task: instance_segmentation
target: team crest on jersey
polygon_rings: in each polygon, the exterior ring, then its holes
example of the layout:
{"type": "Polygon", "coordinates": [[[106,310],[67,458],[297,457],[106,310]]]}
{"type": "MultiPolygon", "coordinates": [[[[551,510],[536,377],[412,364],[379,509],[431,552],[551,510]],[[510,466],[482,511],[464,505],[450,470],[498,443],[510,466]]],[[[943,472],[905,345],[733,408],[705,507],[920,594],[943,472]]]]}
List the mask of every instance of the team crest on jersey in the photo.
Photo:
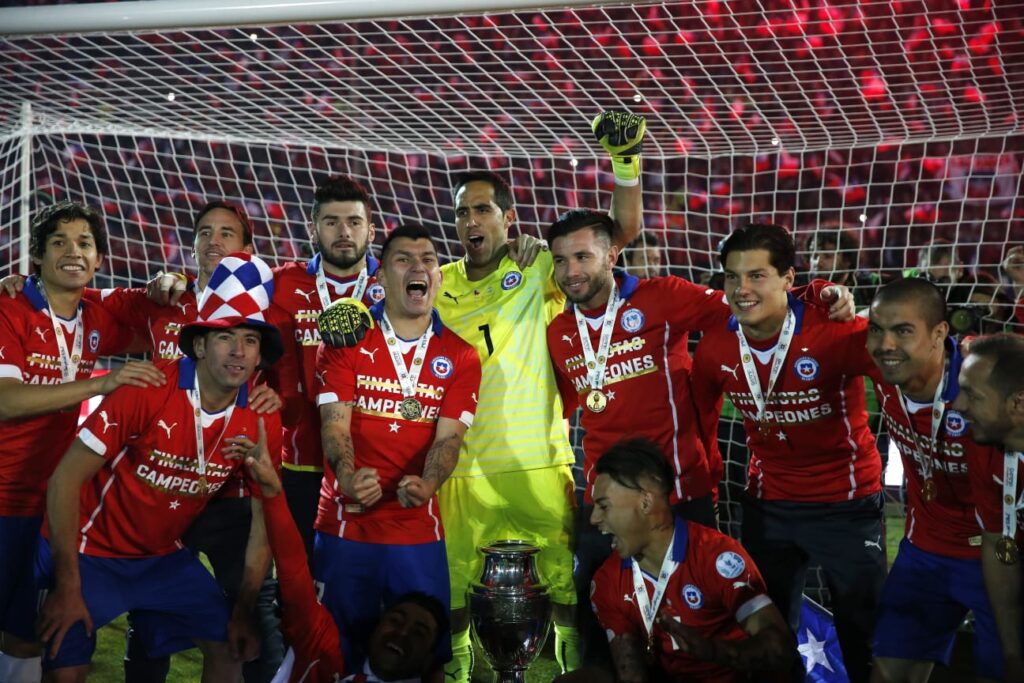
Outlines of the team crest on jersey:
{"type": "Polygon", "coordinates": [[[695,610],[699,609],[703,606],[704,596],[698,587],[693,584],[686,584],[682,590],[682,596],[688,607],[695,610]]]}
{"type": "Polygon", "coordinates": [[[811,381],[818,377],[820,370],[820,364],[812,357],[808,356],[804,356],[797,359],[794,365],[795,372],[800,379],[804,381],[811,381]]]}
{"type": "Polygon", "coordinates": [[[522,281],[522,274],[517,271],[510,271],[504,275],[501,284],[502,290],[511,290],[518,286],[522,281]]]}
{"type": "Polygon", "coordinates": [[[946,413],[945,420],[945,429],[947,434],[954,437],[962,436],[967,430],[968,423],[962,414],[954,410],[950,410],[946,413]]]}
{"type": "Polygon", "coordinates": [[[621,327],[627,332],[634,333],[641,329],[645,321],[645,316],[638,308],[631,308],[623,312],[621,319],[621,327]]]}
{"type": "Polygon", "coordinates": [[[715,564],[717,572],[723,577],[727,579],[732,579],[737,577],[745,571],[745,561],[738,553],[730,551],[726,551],[719,554],[716,560],[715,564]]]}
{"type": "Polygon", "coordinates": [[[368,288],[367,293],[368,297],[375,303],[379,302],[384,299],[385,295],[383,287],[379,283],[375,283],[368,288]]]}
{"type": "Polygon", "coordinates": [[[92,330],[88,337],[89,348],[93,353],[97,352],[99,346],[100,340],[100,334],[98,330],[92,330]]]}
{"type": "Polygon", "coordinates": [[[453,368],[453,364],[450,359],[444,356],[436,356],[431,362],[431,370],[436,377],[440,379],[446,379],[452,374],[453,368]]]}

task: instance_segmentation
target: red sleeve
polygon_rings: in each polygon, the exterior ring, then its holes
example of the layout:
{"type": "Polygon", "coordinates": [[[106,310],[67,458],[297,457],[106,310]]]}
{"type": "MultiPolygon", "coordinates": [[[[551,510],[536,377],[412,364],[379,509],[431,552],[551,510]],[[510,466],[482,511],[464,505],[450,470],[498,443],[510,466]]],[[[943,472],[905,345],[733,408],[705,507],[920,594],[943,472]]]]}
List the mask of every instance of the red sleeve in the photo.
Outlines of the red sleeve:
{"type": "Polygon", "coordinates": [[[699,415],[701,427],[706,439],[717,441],[717,423],[721,410],[723,394],[722,378],[725,376],[715,367],[716,363],[713,352],[714,339],[706,336],[698,342],[694,357],[691,387],[694,402],[699,415]]]}
{"type": "Polygon", "coordinates": [[[804,303],[827,311],[831,305],[822,301],[821,296],[824,289],[835,284],[831,282],[823,279],[814,279],[806,285],[795,287],[791,290],[791,294],[800,301],[804,303]]]}
{"type": "Polygon", "coordinates": [[[88,288],[84,294],[84,298],[95,303],[108,313],[121,325],[127,327],[136,334],[145,339],[150,339],[149,320],[156,305],[147,298],[145,288],[120,288],[99,290],[88,288]]]}
{"type": "Polygon", "coordinates": [[[592,580],[591,593],[592,608],[609,641],[614,637],[639,633],[638,628],[642,628],[638,623],[639,613],[632,614],[634,602],[624,600],[619,588],[618,570],[612,563],[621,562],[621,558],[614,553],[598,571],[592,580]]]}
{"type": "Polygon", "coordinates": [[[1004,455],[996,448],[968,448],[968,471],[972,497],[975,502],[976,512],[983,530],[990,533],[1002,533],[1002,483],[1004,472],[1004,455]]]}
{"type": "Polygon", "coordinates": [[[320,386],[316,388],[317,402],[319,406],[322,401],[327,403],[334,402],[355,400],[355,390],[356,386],[354,366],[351,361],[353,355],[365,342],[365,338],[358,346],[347,348],[334,348],[321,343],[317,352],[316,373],[320,386]]]}
{"type": "Polygon", "coordinates": [[[325,670],[324,661],[329,662],[328,667],[340,672],[344,671],[338,628],[327,610],[318,601],[302,540],[291,515],[284,495],[280,495],[264,500],[263,507],[269,545],[276,565],[282,605],[282,632],[286,640],[296,649],[298,665],[322,660],[318,669],[325,670]]]}
{"type": "Polygon", "coordinates": [[[294,330],[292,318],[280,306],[272,305],[268,315],[268,321],[276,327],[280,334],[284,350],[283,355],[267,370],[267,382],[281,397],[283,404],[281,415],[282,423],[287,426],[294,426],[304,398],[299,388],[299,364],[296,346],[294,342],[294,330]]]}
{"type": "Polygon", "coordinates": [[[550,360],[555,377],[557,387],[563,403],[563,419],[571,419],[578,407],[578,395],[573,386],[569,377],[565,375],[564,371],[552,350],[556,348],[555,344],[558,340],[554,331],[556,326],[552,324],[547,329],[547,341],[550,360]]]}
{"type": "MultiPolygon", "coordinates": [[[[440,407],[439,417],[443,417],[458,420],[470,427],[477,405],[477,400],[481,379],[481,366],[478,355],[474,348],[467,343],[462,342],[462,351],[458,363],[453,370],[453,381],[446,391],[440,407]]],[[[449,330],[446,330],[445,334],[455,334],[449,330]]]]}
{"type": "Polygon", "coordinates": [[[833,322],[834,325],[851,326],[844,330],[847,334],[848,353],[846,357],[848,361],[847,367],[850,375],[867,375],[874,381],[876,377],[881,381],[880,374],[867,349],[868,320],[857,316],[852,322],[833,322]]]}
{"type": "Polygon", "coordinates": [[[19,324],[23,318],[16,318],[14,314],[20,302],[8,301],[5,296],[0,302],[0,347],[3,351],[3,356],[0,360],[0,365],[15,366],[19,371],[17,379],[22,381],[25,364],[25,352],[24,343],[27,337],[22,329],[24,325],[19,324]]]}
{"type": "Polygon", "coordinates": [[[153,387],[140,388],[122,384],[104,398],[95,411],[88,416],[79,430],[78,437],[89,448],[107,459],[115,458],[123,446],[138,435],[153,427],[152,421],[157,415],[157,410],[165,405],[167,398],[167,392],[153,387]]]}
{"type": "MultiPolygon", "coordinates": [[[[715,596],[725,610],[740,622],[770,602],[765,583],[759,571],[747,553],[737,541],[723,534],[713,532],[690,538],[692,543],[698,541],[687,554],[699,555],[703,559],[700,566],[703,577],[700,585],[706,594],[715,596]]],[[[690,530],[695,526],[690,524],[690,530]]]]}
{"type": "Polygon", "coordinates": [[[709,330],[725,324],[731,314],[724,292],[704,287],[675,276],[664,277],[664,285],[666,289],[667,317],[674,326],[691,331],[700,331],[709,330]]]}

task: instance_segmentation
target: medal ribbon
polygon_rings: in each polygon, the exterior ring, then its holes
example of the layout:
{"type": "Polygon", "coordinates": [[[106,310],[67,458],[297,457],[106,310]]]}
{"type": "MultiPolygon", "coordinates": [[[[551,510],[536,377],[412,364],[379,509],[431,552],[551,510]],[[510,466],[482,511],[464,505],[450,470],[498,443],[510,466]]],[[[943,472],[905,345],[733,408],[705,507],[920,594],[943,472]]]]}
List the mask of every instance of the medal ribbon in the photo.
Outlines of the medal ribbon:
{"type": "MultiPolygon", "coordinates": [[[[193,410],[194,425],[195,429],[196,450],[198,461],[198,473],[201,478],[205,478],[207,465],[206,451],[203,436],[201,398],[198,375],[194,383],[194,388],[187,391],[188,396],[193,410]]],[[[215,450],[225,432],[232,415],[236,401],[232,401],[225,412],[223,426],[211,450],[215,450]]]]}
{"type": "Polygon", "coordinates": [[[669,581],[672,575],[679,565],[673,558],[674,532],[673,537],[666,551],[652,597],[648,597],[646,585],[638,562],[631,558],[634,587],[634,592],[646,631],[649,639],[653,638],[653,628],[656,616],[669,581]]]}
{"type": "Polygon", "coordinates": [[[594,390],[599,391],[603,388],[604,380],[604,372],[606,367],[612,334],[618,311],[625,301],[618,298],[618,289],[613,279],[611,291],[606,305],[596,357],[590,338],[590,329],[585,317],[578,306],[574,305],[574,309],[581,346],[586,364],[589,386],[594,390]]]}
{"type": "Polygon", "coordinates": [[[400,385],[403,398],[415,398],[416,390],[428,344],[432,334],[432,326],[428,326],[427,330],[419,337],[412,362],[412,368],[408,369],[405,364],[404,358],[397,338],[386,312],[379,323],[400,385]]]}
{"type": "Polygon", "coordinates": [[[739,343],[741,355],[741,361],[750,391],[757,410],[759,423],[766,421],[766,405],[785,362],[789,347],[795,333],[796,317],[793,311],[789,308],[775,349],[766,392],[762,393],[761,387],[753,355],[746,339],[742,331],[742,326],[738,326],[736,332],[739,343]]]}
{"type": "MultiPolygon", "coordinates": [[[[1015,539],[1017,530],[1017,510],[1024,507],[1024,500],[1017,498],[1016,489],[1019,460],[1024,454],[1017,452],[1004,452],[1003,499],[1002,503],[1003,517],[1003,536],[1010,539],[1015,539]]],[[[1024,494],[1020,497],[1024,499],[1024,494]]]]}
{"type": "MultiPolygon", "coordinates": [[[[316,286],[322,309],[328,308],[333,303],[324,272],[321,254],[321,261],[317,269],[316,276],[316,286]]],[[[365,292],[369,276],[367,268],[364,266],[359,273],[350,297],[355,299],[361,301],[365,292]]]]}
{"type": "Polygon", "coordinates": [[[47,301],[47,311],[55,336],[62,377],[62,383],[69,383],[75,381],[82,356],[84,337],[82,309],[81,304],[77,308],[75,322],[75,334],[72,344],[72,351],[69,355],[64,328],[50,307],[46,295],[45,289],[40,281],[40,290],[47,301]]]}
{"type": "Polygon", "coordinates": [[[928,454],[922,452],[917,439],[918,434],[906,405],[905,396],[897,385],[896,389],[899,401],[911,432],[914,436],[913,441],[914,453],[922,464],[922,475],[926,481],[931,478],[932,470],[932,458],[936,459],[940,451],[938,436],[944,416],[945,402],[941,399],[949,369],[950,358],[945,359],[945,369],[936,389],[931,406],[931,439],[928,445],[928,454]]]}

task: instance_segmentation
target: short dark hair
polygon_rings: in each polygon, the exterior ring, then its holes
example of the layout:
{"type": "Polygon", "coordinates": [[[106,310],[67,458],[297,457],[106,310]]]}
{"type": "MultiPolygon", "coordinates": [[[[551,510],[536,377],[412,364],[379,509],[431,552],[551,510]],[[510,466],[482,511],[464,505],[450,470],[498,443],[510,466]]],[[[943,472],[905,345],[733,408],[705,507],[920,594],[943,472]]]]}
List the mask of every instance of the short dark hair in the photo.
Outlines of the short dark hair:
{"type": "Polygon", "coordinates": [[[656,233],[644,229],[634,240],[627,245],[626,249],[632,249],[651,248],[655,247],[659,248],[663,246],[656,233]]]}
{"type": "Polygon", "coordinates": [[[350,177],[343,175],[330,177],[317,187],[314,193],[314,200],[311,211],[311,221],[315,223],[318,219],[323,205],[332,202],[358,201],[363,203],[366,210],[368,222],[371,217],[372,210],[370,194],[365,187],[350,177]]]}
{"type": "Polygon", "coordinates": [[[922,268],[929,268],[935,266],[936,263],[948,257],[951,265],[961,265],[958,249],[956,245],[942,238],[937,238],[930,245],[921,250],[918,257],[918,266],[922,268]]]}
{"type": "Polygon", "coordinates": [[[876,293],[871,305],[890,303],[913,303],[922,316],[931,329],[947,319],[947,306],[943,292],[933,283],[922,278],[913,277],[896,280],[883,285],[876,293]]]}
{"type": "Polygon", "coordinates": [[[514,198],[509,184],[498,175],[490,171],[471,171],[460,173],[455,180],[452,195],[453,201],[461,189],[472,182],[487,182],[493,187],[495,202],[502,212],[506,212],[514,206],[514,198]]]}
{"type": "Polygon", "coordinates": [[[436,647],[441,638],[450,630],[450,623],[447,608],[435,597],[420,591],[416,591],[402,594],[390,604],[385,611],[389,611],[402,604],[414,604],[424,609],[435,619],[437,626],[436,638],[433,644],[436,647]]]}
{"type": "Polygon", "coordinates": [[[585,228],[590,228],[597,236],[606,238],[609,245],[614,243],[615,222],[608,213],[587,209],[573,209],[564,212],[558,216],[548,229],[547,240],[549,244],[553,244],[555,240],[585,228]]]}
{"type": "Polygon", "coordinates": [[[849,231],[839,228],[819,229],[812,233],[808,243],[808,248],[812,251],[835,251],[848,256],[849,261],[856,267],[860,246],[858,239],[849,231]]]}
{"type": "Polygon", "coordinates": [[[245,210],[240,206],[226,201],[216,200],[207,203],[199,210],[194,219],[193,228],[194,233],[193,242],[195,241],[195,234],[198,230],[200,224],[205,215],[216,209],[223,209],[232,213],[238,218],[243,230],[243,245],[247,246],[253,244],[253,233],[252,224],[245,210]]]}
{"type": "Polygon", "coordinates": [[[674,476],[664,454],[656,444],[649,440],[641,438],[635,438],[618,442],[605,452],[596,463],[595,470],[596,475],[606,474],[613,480],[623,486],[633,489],[643,488],[639,479],[646,477],[657,484],[661,492],[667,497],[673,489],[674,476]]]}
{"type": "MultiPolygon", "coordinates": [[[[85,220],[88,224],[99,255],[106,255],[108,251],[108,237],[101,217],[96,211],[84,205],[68,200],[64,200],[45,207],[37,213],[30,227],[29,253],[33,258],[42,259],[45,253],[47,238],[56,231],[59,224],[80,219],[85,220]]],[[[35,271],[39,269],[38,265],[34,265],[35,271]]]]}
{"type": "Polygon", "coordinates": [[[993,364],[988,381],[1004,399],[1019,391],[1024,391],[1024,337],[1010,333],[1000,333],[978,337],[970,341],[969,354],[991,360],[993,364]]]}
{"type": "Polygon", "coordinates": [[[727,262],[728,255],[735,251],[748,251],[761,249],[769,251],[771,265],[782,275],[795,265],[795,245],[791,235],[784,227],[775,224],[751,223],[737,229],[724,240],[720,248],[720,261],[723,269],[727,262]]]}
{"type": "Polygon", "coordinates": [[[393,241],[399,238],[406,238],[414,240],[426,239],[434,245],[436,250],[431,233],[426,228],[421,225],[413,223],[405,223],[395,228],[387,234],[380,251],[380,260],[382,264],[386,261],[387,255],[393,241]]]}

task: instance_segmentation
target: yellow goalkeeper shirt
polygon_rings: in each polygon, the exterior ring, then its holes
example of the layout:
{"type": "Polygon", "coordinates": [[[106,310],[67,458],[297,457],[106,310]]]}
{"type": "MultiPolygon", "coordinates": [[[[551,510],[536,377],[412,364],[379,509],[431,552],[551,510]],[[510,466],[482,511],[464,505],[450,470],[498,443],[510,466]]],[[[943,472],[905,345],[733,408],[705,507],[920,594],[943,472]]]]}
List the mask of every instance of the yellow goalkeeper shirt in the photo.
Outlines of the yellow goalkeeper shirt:
{"type": "Polygon", "coordinates": [[[467,431],[453,476],[475,476],[533,469],[574,462],[562,416],[563,409],[546,344],[546,326],[563,308],[566,300],[553,279],[553,257],[546,251],[540,253],[535,262],[522,272],[509,257],[503,258],[496,271],[481,280],[470,281],[466,274],[464,259],[442,266],[443,280],[435,304],[445,325],[476,348],[482,364],[482,379],[473,426],[467,431]]]}

